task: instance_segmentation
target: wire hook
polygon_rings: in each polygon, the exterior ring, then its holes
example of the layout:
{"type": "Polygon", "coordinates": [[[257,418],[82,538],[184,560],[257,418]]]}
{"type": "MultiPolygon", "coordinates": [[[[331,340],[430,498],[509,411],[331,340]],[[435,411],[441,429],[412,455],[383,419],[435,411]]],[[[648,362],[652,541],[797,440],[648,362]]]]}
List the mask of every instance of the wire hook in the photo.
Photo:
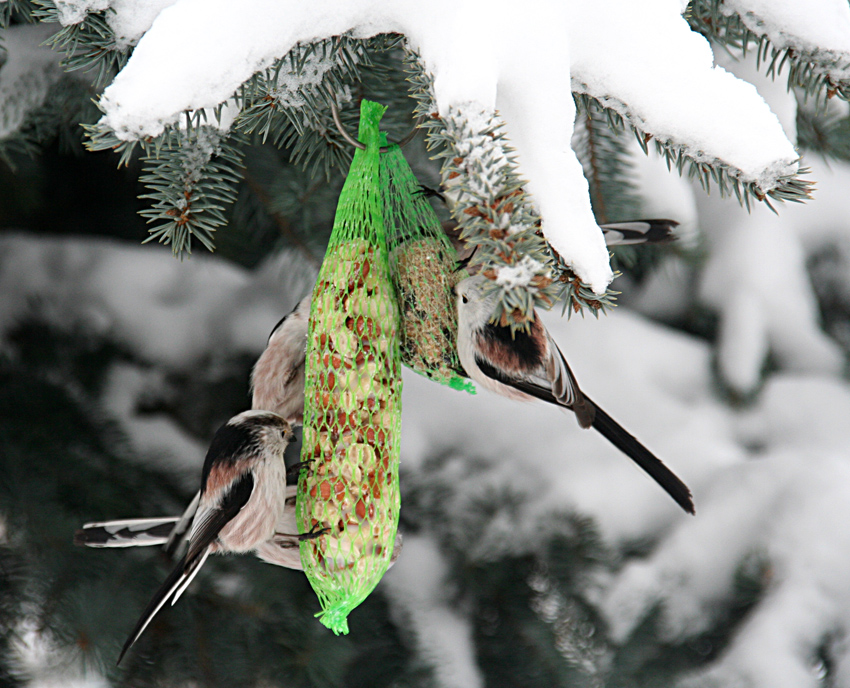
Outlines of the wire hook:
{"type": "MultiPolygon", "coordinates": [[[[342,124],[335,100],[333,98],[330,102],[333,118],[339,132],[347,142],[359,149],[364,150],[367,146],[353,137],[346,131],[342,124]]],[[[402,148],[415,138],[419,131],[419,127],[424,119],[420,116],[415,123],[413,129],[397,144],[402,148]]],[[[387,153],[388,147],[382,147],[378,150],[382,153],[387,153]]]]}

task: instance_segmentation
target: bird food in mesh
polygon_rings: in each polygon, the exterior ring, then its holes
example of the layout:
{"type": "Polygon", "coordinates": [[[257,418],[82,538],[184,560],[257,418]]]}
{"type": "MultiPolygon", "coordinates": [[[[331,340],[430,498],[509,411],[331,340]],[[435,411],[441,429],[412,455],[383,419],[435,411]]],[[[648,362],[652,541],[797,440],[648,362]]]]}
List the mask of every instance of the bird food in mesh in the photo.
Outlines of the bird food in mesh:
{"type": "Polygon", "coordinates": [[[453,288],[463,275],[457,274],[455,251],[398,146],[391,146],[381,157],[380,171],[383,208],[389,253],[390,271],[401,309],[401,354],[403,363],[418,373],[443,384],[474,393],[474,385],[467,379],[457,354],[457,316],[453,288]]]}
{"type": "Polygon", "coordinates": [[[384,107],[364,100],[361,109],[360,139],[368,148],[357,151],[340,197],[333,231],[313,295],[308,339],[302,460],[309,463],[299,478],[297,516],[301,532],[328,529],[323,536],[300,543],[303,568],[322,604],[321,621],[337,633],[348,633],[347,614],[367,597],[388,568],[393,550],[400,507],[398,472],[401,413],[401,365],[399,353],[399,314],[388,270],[378,182],[378,123],[384,107]]]}

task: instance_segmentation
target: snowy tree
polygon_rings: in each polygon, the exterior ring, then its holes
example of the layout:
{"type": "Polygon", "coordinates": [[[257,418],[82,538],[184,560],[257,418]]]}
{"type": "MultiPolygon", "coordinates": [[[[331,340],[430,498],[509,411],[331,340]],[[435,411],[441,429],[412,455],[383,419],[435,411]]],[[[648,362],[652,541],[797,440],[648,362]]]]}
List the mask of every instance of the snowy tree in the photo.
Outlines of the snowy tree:
{"type": "Polygon", "coordinates": [[[4,685],[80,680],[113,685],[730,686],[850,686],[845,531],[848,497],[846,422],[850,390],[843,377],[850,326],[846,200],[850,74],[850,8],[839,0],[804,3],[750,0],[531,2],[518,9],[488,2],[249,1],[235,8],[221,0],[4,0],[0,62],[0,218],[4,226],[67,234],[60,238],[8,232],[0,239],[2,443],[0,637],[4,685]],[[152,552],[93,552],[71,548],[71,534],[84,520],[178,512],[196,488],[204,448],[216,426],[247,406],[247,374],[273,324],[308,291],[321,260],[351,149],[333,123],[333,102],[351,131],[363,97],[386,104],[389,136],[397,140],[415,125],[425,133],[405,150],[422,182],[443,188],[447,203],[436,208],[458,224],[477,261],[498,273],[531,265],[527,283],[504,280],[499,313],[521,328],[534,305],[598,314],[617,297],[623,306],[603,318],[545,319],[585,388],[682,476],[695,492],[697,517],[686,517],[609,446],[550,409],[448,390],[416,376],[406,377],[402,461],[402,557],[373,595],[352,615],[352,634],[338,639],[313,619],[319,607],[302,574],[235,557],[212,562],[182,600],[159,617],[120,670],[113,667],[116,651],[168,564],[152,552]],[[674,249],[617,251],[613,270],[597,223],[667,216],[682,223],[674,249]],[[68,236],[83,231],[142,239],[145,231],[133,218],[137,179],[149,236],[192,260],[176,261],[162,248],[68,236]]]}

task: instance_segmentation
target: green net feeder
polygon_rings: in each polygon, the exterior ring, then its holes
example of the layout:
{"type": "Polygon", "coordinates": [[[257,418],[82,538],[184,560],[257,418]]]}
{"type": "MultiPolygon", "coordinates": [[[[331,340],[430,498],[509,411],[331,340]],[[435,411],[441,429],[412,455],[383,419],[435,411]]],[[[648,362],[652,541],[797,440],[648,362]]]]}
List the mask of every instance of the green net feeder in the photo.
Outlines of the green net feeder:
{"type": "Polygon", "coordinates": [[[396,536],[400,504],[398,474],[401,420],[401,366],[399,346],[399,312],[389,273],[379,180],[379,121],[386,107],[364,100],[361,105],[359,139],[367,148],[356,152],[338,203],[332,234],[313,294],[308,335],[302,460],[310,464],[299,476],[296,512],[301,533],[325,527],[328,531],[320,537],[300,543],[302,566],[321,603],[320,621],[336,633],[348,633],[347,615],[369,595],[388,568],[396,536]]]}
{"type": "Polygon", "coordinates": [[[475,393],[474,385],[465,375],[457,354],[457,316],[454,287],[467,274],[456,271],[456,253],[441,226],[440,222],[398,146],[393,144],[380,158],[381,189],[391,276],[395,287],[401,313],[401,361],[416,372],[445,385],[475,393]]]}

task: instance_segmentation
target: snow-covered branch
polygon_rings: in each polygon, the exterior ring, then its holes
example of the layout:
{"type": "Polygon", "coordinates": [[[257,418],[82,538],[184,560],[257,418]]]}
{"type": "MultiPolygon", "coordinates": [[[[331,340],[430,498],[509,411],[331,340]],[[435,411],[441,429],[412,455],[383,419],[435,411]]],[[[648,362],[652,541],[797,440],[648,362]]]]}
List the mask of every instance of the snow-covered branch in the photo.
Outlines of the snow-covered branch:
{"type": "Polygon", "coordinates": [[[556,11],[547,2],[531,3],[509,23],[478,0],[441,2],[425,11],[420,3],[328,0],[307,4],[251,0],[234,16],[222,0],[180,0],[162,11],[139,41],[132,58],[103,95],[104,123],[123,140],[158,135],[184,111],[215,106],[231,96],[247,79],[289,52],[296,44],[347,33],[365,38],[383,32],[403,32],[434,77],[436,103],[442,116],[450,107],[472,102],[501,113],[533,201],[542,216],[544,234],[575,272],[600,295],[611,278],[605,248],[592,217],[586,183],[568,143],[574,112],[569,85],[621,111],[647,134],[682,147],[686,155],[709,165],[721,163],[738,171],[738,176],[766,193],[796,170],[796,153],[772,114],[753,88],[714,66],[706,40],[691,31],[675,4],[656,0],[638,5],[612,0],[602,3],[575,2],[556,11]]]}

